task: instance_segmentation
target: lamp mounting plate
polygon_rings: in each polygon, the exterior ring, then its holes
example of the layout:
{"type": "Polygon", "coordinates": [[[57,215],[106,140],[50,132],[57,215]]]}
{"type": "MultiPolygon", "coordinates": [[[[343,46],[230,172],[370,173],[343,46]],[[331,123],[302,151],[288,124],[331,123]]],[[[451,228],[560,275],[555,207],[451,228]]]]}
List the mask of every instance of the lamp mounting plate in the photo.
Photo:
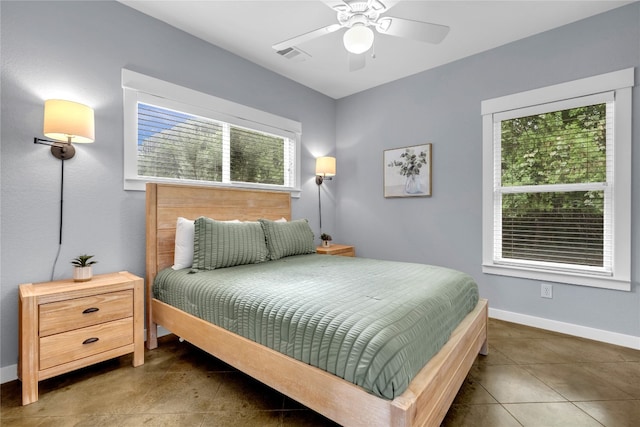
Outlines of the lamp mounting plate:
{"type": "Polygon", "coordinates": [[[68,160],[74,157],[75,153],[75,149],[72,144],[57,144],[51,146],[51,151],[52,155],[58,159],[63,160],[68,160]]]}

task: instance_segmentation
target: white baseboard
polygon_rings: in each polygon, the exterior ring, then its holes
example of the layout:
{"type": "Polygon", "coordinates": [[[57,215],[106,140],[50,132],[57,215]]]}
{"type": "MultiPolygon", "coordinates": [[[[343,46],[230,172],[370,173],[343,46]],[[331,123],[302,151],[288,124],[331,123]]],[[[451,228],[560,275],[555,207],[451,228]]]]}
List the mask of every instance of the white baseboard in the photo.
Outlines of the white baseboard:
{"type": "Polygon", "coordinates": [[[512,312],[497,309],[493,308],[489,308],[489,317],[510,322],[579,337],[607,343],[630,348],[640,350],[640,337],[587,327],[538,317],[512,312]]]}
{"type": "MultiPolygon", "coordinates": [[[[4,384],[4,383],[18,379],[17,370],[17,364],[13,364],[5,367],[0,368],[0,384],[4,384]]],[[[159,337],[172,333],[161,326],[158,326],[158,337],[159,337]]],[[[146,329],[145,331],[145,342],[146,340],[146,329]]]]}
{"type": "MultiPolygon", "coordinates": [[[[164,328],[165,327],[159,325],[158,328],[157,333],[157,337],[161,337],[173,333],[168,330],[164,328]]],[[[146,330],[145,332],[145,342],[146,340],[146,330]]]]}
{"type": "Polygon", "coordinates": [[[3,384],[7,382],[15,380],[18,378],[17,373],[17,364],[13,364],[5,367],[0,368],[0,384],[3,384]]]}

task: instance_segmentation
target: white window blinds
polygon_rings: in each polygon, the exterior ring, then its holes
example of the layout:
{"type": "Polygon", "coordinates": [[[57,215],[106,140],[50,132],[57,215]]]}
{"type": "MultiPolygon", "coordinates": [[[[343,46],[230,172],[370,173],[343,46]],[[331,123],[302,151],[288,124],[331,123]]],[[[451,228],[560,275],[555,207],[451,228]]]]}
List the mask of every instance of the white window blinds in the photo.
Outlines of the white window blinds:
{"type": "Polygon", "coordinates": [[[138,103],[138,176],[214,182],[227,182],[265,184],[281,186],[290,186],[291,176],[294,166],[291,161],[295,156],[295,144],[287,138],[232,125],[214,120],[143,103],[138,103]]]}
{"type": "Polygon", "coordinates": [[[141,103],[138,103],[138,175],[146,177],[175,178],[173,179],[222,182],[222,125],[212,120],[141,103]]]}
{"type": "Polygon", "coordinates": [[[611,274],[611,226],[610,217],[613,177],[610,172],[613,161],[613,94],[609,93],[526,109],[511,111],[507,114],[496,115],[494,125],[494,151],[501,159],[494,163],[495,191],[495,206],[494,261],[507,263],[545,264],[547,268],[568,269],[588,268],[606,274],[611,274]]]}

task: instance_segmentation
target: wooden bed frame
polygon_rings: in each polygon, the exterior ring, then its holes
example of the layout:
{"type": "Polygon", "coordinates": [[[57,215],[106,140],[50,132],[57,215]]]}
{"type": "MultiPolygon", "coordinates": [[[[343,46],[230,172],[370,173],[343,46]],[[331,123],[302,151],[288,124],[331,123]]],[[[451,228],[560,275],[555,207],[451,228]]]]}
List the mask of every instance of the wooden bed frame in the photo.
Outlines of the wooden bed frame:
{"type": "Polygon", "coordinates": [[[157,348],[157,326],[161,325],[168,330],[254,378],[342,425],[349,426],[439,426],[467,375],[478,353],[487,354],[487,300],[482,300],[454,331],[448,342],[423,368],[402,395],[390,401],[374,396],[363,389],[334,375],[296,360],[202,320],[153,298],[151,288],[157,272],[173,264],[175,229],[178,215],[192,220],[202,215],[221,220],[245,220],[290,218],[290,193],[282,192],[149,183],[146,188],[147,238],[146,250],[147,320],[147,348],[157,348]]]}

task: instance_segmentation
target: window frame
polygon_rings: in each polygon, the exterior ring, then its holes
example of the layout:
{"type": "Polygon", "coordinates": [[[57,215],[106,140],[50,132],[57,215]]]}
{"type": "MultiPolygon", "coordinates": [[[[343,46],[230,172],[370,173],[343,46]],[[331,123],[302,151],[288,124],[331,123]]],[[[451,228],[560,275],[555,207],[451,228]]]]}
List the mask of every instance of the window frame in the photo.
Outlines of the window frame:
{"type": "Polygon", "coordinates": [[[631,287],[631,159],[632,133],[632,88],[634,84],[634,67],[613,72],[482,101],[481,108],[483,127],[483,175],[482,186],[483,190],[482,225],[482,273],[570,284],[629,291],[631,287]],[[499,228],[494,225],[495,217],[501,213],[495,203],[497,197],[495,189],[494,162],[501,161],[501,153],[494,152],[494,135],[496,119],[513,110],[539,106],[546,104],[565,102],[571,103],[574,98],[580,98],[600,94],[606,92],[613,92],[614,100],[614,127],[612,189],[612,263],[611,274],[604,274],[600,271],[592,271],[588,268],[573,270],[564,270],[545,267],[526,262],[502,263],[494,257],[494,240],[499,228]]]}
{"type": "Polygon", "coordinates": [[[292,197],[300,197],[301,134],[302,130],[301,123],[178,85],[126,69],[122,69],[122,83],[124,103],[124,190],[145,191],[145,182],[168,182],[209,186],[262,189],[290,192],[292,197]],[[217,182],[174,179],[170,178],[146,177],[138,175],[137,156],[138,133],[137,108],[139,102],[186,113],[209,118],[232,125],[280,136],[291,139],[295,145],[295,170],[291,179],[291,185],[286,187],[278,185],[238,182],[217,182]]]}

